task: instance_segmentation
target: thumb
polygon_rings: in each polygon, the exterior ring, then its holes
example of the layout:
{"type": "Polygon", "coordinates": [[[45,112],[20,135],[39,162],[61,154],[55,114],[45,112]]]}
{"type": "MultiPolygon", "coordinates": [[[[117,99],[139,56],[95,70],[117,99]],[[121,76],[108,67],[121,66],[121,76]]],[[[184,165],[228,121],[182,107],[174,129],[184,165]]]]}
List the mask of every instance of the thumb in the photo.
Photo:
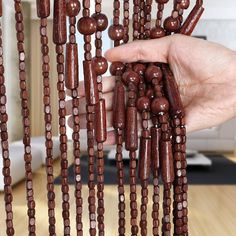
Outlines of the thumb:
{"type": "Polygon", "coordinates": [[[168,61],[169,48],[173,40],[173,36],[169,36],[162,38],[158,39],[146,40],[136,40],[136,41],[121,45],[121,46],[113,48],[109,50],[105,53],[105,58],[106,56],[107,60],[113,62],[113,61],[132,62],[142,61],[147,62],[158,62],[167,63],[168,61]]]}

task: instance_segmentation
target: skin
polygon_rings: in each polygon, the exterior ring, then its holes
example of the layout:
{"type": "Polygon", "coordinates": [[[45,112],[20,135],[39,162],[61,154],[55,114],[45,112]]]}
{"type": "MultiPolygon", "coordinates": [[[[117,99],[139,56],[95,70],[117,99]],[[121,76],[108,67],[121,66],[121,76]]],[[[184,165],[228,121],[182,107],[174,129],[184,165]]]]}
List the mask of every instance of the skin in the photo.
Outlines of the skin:
{"type": "MultiPolygon", "coordinates": [[[[142,61],[147,62],[161,62],[169,64],[177,82],[184,107],[186,115],[186,122],[187,132],[191,132],[215,126],[233,118],[236,116],[236,54],[235,52],[220,45],[203,40],[181,35],[173,35],[161,39],[157,39],[142,41],[137,41],[108,50],[105,55],[108,61],[113,62],[113,61],[132,62],[142,61]]],[[[112,128],[112,104],[113,90],[115,83],[115,77],[106,77],[103,81],[104,98],[106,99],[107,113],[107,127],[112,128]]],[[[82,129],[86,129],[86,115],[85,106],[80,106],[81,124],[82,129]]],[[[83,82],[81,82],[79,90],[80,100],[80,104],[85,104],[84,89],[83,82]]],[[[106,144],[111,144],[115,143],[114,131],[109,131],[106,144]]],[[[67,101],[67,108],[68,115],[71,115],[71,101],[67,101]]],[[[69,126],[72,127],[72,116],[69,119],[69,126]]]]}

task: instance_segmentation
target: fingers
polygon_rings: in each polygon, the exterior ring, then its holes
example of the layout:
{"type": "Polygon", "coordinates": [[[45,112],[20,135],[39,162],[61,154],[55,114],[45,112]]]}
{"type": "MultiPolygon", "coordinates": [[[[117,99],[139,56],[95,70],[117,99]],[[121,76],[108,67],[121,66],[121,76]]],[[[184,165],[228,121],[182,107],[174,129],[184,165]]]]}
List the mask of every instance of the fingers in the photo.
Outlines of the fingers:
{"type": "MultiPolygon", "coordinates": [[[[103,94],[103,98],[105,99],[106,105],[106,109],[107,111],[111,111],[112,110],[113,100],[113,93],[110,92],[110,93],[103,94]]],[[[86,114],[86,101],[85,97],[81,97],[79,100],[79,114],[81,115],[86,114]]],[[[72,100],[68,100],[67,102],[66,100],[66,115],[71,115],[72,113],[72,100]]]]}
{"type": "Polygon", "coordinates": [[[105,57],[110,61],[111,61],[134,62],[139,61],[158,62],[156,61],[166,63],[168,60],[168,54],[171,43],[173,39],[173,36],[166,36],[168,37],[158,39],[148,40],[141,40],[122,45],[109,50],[105,53],[105,57]]]}
{"type": "MultiPolygon", "coordinates": [[[[105,93],[109,92],[113,90],[115,86],[115,77],[113,76],[106,76],[108,77],[103,77],[102,82],[103,80],[103,93],[105,93]]],[[[77,90],[78,91],[78,95],[79,97],[83,97],[85,96],[84,81],[80,81],[79,84],[79,86],[77,90]]],[[[66,90],[66,94],[69,96],[71,96],[71,92],[70,90],[66,90]]]]}

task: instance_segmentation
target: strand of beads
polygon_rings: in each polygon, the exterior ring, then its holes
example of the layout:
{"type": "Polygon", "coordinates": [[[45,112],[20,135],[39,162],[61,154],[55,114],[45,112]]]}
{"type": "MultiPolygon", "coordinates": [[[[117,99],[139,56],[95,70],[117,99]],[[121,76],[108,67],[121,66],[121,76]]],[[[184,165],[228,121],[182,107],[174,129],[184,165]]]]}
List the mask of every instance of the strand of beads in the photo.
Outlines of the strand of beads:
{"type": "Polygon", "coordinates": [[[49,62],[50,61],[49,56],[48,40],[47,31],[47,18],[50,14],[50,0],[46,0],[44,1],[37,1],[37,13],[40,20],[40,32],[41,42],[42,64],[43,90],[44,100],[43,98],[44,107],[44,111],[49,111],[44,113],[45,127],[45,132],[46,158],[46,171],[47,175],[48,205],[49,229],[49,235],[51,236],[55,235],[55,230],[56,232],[55,225],[56,220],[55,217],[55,198],[54,187],[53,164],[53,152],[52,129],[52,119],[50,97],[50,82],[49,73],[50,69],[49,62]]]}
{"type": "Polygon", "coordinates": [[[152,6],[153,0],[147,0],[145,1],[144,12],[144,36],[146,39],[150,37],[151,22],[151,18],[152,6]]]}
{"type": "Polygon", "coordinates": [[[33,179],[31,163],[32,159],[31,152],[30,126],[29,111],[29,97],[26,82],[25,60],[24,39],[24,31],[23,16],[22,9],[21,0],[15,0],[15,13],[17,37],[17,44],[19,60],[19,80],[21,99],[22,112],[23,134],[23,140],[25,152],[24,154],[26,177],[26,192],[27,196],[28,216],[28,227],[29,235],[34,236],[36,231],[35,220],[35,204],[33,186],[33,179]]]}
{"type": "Polygon", "coordinates": [[[95,57],[92,59],[94,67],[95,73],[97,76],[97,82],[99,101],[95,106],[95,136],[97,144],[97,212],[98,230],[98,234],[101,236],[105,235],[104,212],[105,214],[104,197],[104,160],[103,143],[107,140],[106,119],[106,110],[105,99],[103,99],[102,82],[102,75],[106,73],[108,66],[107,60],[102,56],[102,32],[105,31],[108,25],[108,20],[106,16],[101,11],[101,1],[97,0],[95,2],[95,13],[91,16],[96,20],[96,25],[95,42],[96,50],[95,57]]]}
{"type": "MultiPolygon", "coordinates": [[[[3,163],[3,167],[2,171],[4,178],[4,199],[5,203],[6,221],[6,235],[11,236],[13,236],[15,232],[14,229],[13,223],[13,219],[12,200],[13,202],[12,187],[11,185],[12,183],[10,167],[11,163],[9,156],[9,152],[8,131],[7,125],[8,121],[8,115],[6,109],[6,90],[4,73],[3,56],[2,32],[2,26],[0,22],[0,119],[1,143],[3,163]]],[[[0,1],[0,21],[2,17],[2,1],[0,1]]]]}
{"type": "Polygon", "coordinates": [[[78,30],[84,37],[84,59],[83,63],[84,75],[84,80],[86,103],[86,108],[87,116],[86,114],[87,124],[87,144],[89,172],[89,179],[88,183],[89,191],[88,203],[89,213],[90,227],[89,231],[91,236],[96,236],[96,206],[95,201],[96,203],[95,185],[94,166],[95,162],[94,145],[94,119],[95,105],[99,102],[99,98],[97,82],[97,76],[96,76],[92,61],[91,48],[91,37],[96,31],[96,20],[92,17],[90,17],[90,0],[83,0],[83,16],[78,22],[78,30]]]}
{"type": "Polygon", "coordinates": [[[65,80],[64,75],[64,46],[67,40],[66,19],[66,0],[55,0],[54,3],[53,28],[53,41],[56,46],[57,62],[58,83],[57,84],[59,103],[59,108],[58,112],[59,116],[60,146],[61,156],[61,168],[62,184],[61,188],[62,194],[62,212],[64,228],[64,235],[70,236],[70,215],[69,211],[70,207],[69,198],[68,172],[67,147],[66,121],[65,95],[64,84],[65,80]]]}
{"type": "MultiPolygon", "coordinates": [[[[111,75],[116,76],[116,82],[114,90],[113,107],[113,127],[115,131],[116,135],[116,164],[117,170],[118,192],[118,212],[119,210],[118,217],[119,215],[118,224],[118,230],[119,236],[124,236],[126,232],[125,225],[125,201],[124,178],[124,171],[123,156],[122,152],[123,148],[123,140],[125,125],[125,90],[123,85],[121,81],[121,75],[123,74],[125,67],[122,62],[113,62],[110,67],[110,71],[111,75]]],[[[120,1],[114,0],[113,4],[114,8],[113,15],[113,25],[110,26],[108,31],[110,39],[114,41],[114,46],[118,46],[122,39],[127,43],[129,39],[129,0],[124,1],[124,17],[123,22],[124,26],[119,24],[120,6],[120,1]]]]}
{"type": "Polygon", "coordinates": [[[69,0],[66,5],[66,12],[69,19],[69,43],[66,44],[66,53],[65,76],[65,85],[68,90],[71,91],[72,99],[72,104],[73,126],[73,132],[72,136],[73,142],[74,166],[75,180],[75,192],[74,192],[76,204],[76,228],[78,236],[83,236],[83,231],[82,214],[83,210],[82,187],[81,176],[80,153],[80,137],[79,133],[80,129],[79,104],[78,92],[79,84],[79,76],[78,53],[78,46],[76,42],[76,17],[79,13],[80,9],[80,2],[77,0],[69,0]]]}

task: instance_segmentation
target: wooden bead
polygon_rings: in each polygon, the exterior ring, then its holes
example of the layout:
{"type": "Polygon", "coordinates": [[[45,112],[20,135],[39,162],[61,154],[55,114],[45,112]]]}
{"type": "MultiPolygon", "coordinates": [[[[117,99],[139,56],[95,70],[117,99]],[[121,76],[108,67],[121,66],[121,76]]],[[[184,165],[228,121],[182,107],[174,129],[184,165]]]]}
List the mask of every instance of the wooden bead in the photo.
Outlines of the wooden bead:
{"type": "Polygon", "coordinates": [[[0,17],[2,17],[2,0],[0,0],[0,17]]]}
{"type": "Polygon", "coordinates": [[[161,27],[153,27],[150,32],[150,38],[153,39],[161,38],[165,36],[166,35],[165,30],[161,27]]]}
{"type": "Polygon", "coordinates": [[[108,25],[108,19],[106,15],[101,13],[94,13],[92,16],[95,20],[96,21],[97,31],[105,31],[108,25]]]}
{"type": "Polygon", "coordinates": [[[124,129],[125,127],[125,90],[123,84],[119,81],[117,81],[115,86],[113,102],[113,125],[114,129],[124,129]]]}
{"type": "Polygon", "coordinates": [[[140,80],[140,79],[139,75],[135,72],[131,70],[127,71],[123,74],[122,79],[123,83],[127,85],[129,85],[129,83],[133,83],[136,87],[139,84],[140,80]]]}
{"type": "Polygon", "coordinates": [[[164,88],[165,92],[169,101],[170,107],[170,111],[172,116],[174,116],[181,113],[184,115],[184,110],[180,95],[178,89],[178,87],[172,72],[171,72],[170,68],[166,65],[163,66],[164,80],[163,78],[164,88]]]}
{"type": "Polygon", "coordinates": [[[78,53],[77,44],[72,44],[68,43],[66,46],[66,56],[65,75],[65,84],[66,88],[71,90],[77,88],[79,83],[79,76],[78,53]]]}
{"type": "Polygon", "coordinates": [[[146,68],[145,64],[141,63],[136,63],[133,67],[133,71],[142,76],[144,75],[146,68]]]}
{"type": "Polygon", "coordinates": [[[138,97],[137,103],[136,105],[138,110],[141,112],[146,111],[150,111],[150,99],[148,97],[144,96],[139,98],[138,97]]]}
{"type": "Polygon", "coordinates": [[[49,16],[50,14],[50,0],[38,0],[36,1],[37,7],[37,14],[39,18],[45,18],[49,16]]]}
{"type": "Polygon", "coordinates": [[[110,74],[114,76],[121,76],[123,73],[125,69],[125,65],[121,62],[113,62],[110,66],[110,74]]]}
{"type": "Polygon", "coordinates": [[[115,41],[118,41],[123,39],[124,35],[124,27],[121,25],[111,25],[108,30],[108,34],[111,39],[115,41]]]}
{"type": "Polygon", "coordinates": [[[173,161],[172,146],[171,141],[161,141],[160,144],[160,155],[161,165],[162,179],[163,183],[172,183],[174,180],[174,166],[173,161]]]}
{"type": "Polygon", "coordinates": [[[190,0],[181,0],[180,3],[180,8],[185,9],[187,9],[188,8],[190,4],[190,0]]]}
{"type": "Polygon", "coordinates": [[[180,33],[186,35],[191,35],[202,14],[204,10],[204,9],[200,4],[200,6],[197,4],[190,13],[182,26],[179,32],[180,33]]]}
{"type": "Polygon", "coordinates": [[[127,107],[126,112],[126,121],[125,138],[125,144],[126,150],[131,151],[136,151],[138,147],[138,134],[137,117],[137,108],[135,107],[127,107]]]}
{"type": "Polygon", "coordinates": [[[96,31],[96,22],[94,18],[90,17],[83,17],[78,21],[78,25],[77,26],[80,33],[84,35],[91,35],[95,33],[96,31]]]}
{"type": "Polygon", "coordinates": [[[102,99],[95,105],[95,135],[97,143],[100,143],[106,141],[107,137],[106,120],[106,110],[105,101],[106,100],[102,99]]]}
{"type": "Polygon", "coordinates": [[[153,79],[157,79],[157,81],[161,81],[162,79],[162,75],[163,75],[160,67],[153,65],[149,65],[151,66],[148,66],[145,72],[145,81],[148,81],[146,82],[151,83],[153,79]]]}
{"type": "Polygon", "coordinates": [[[156,176],[158,176],[158,173],[160,165],[160,161],[159,152],[160,152],[159,148],[159,144],[161,136],[161,129],[156,127],[151,127],[151,131],[150,129],[151,135],[151,153],[152,169],[155,174],[156,172],[156,176]]]}
{"type": "Polygon", "coordinates": [[[156,3],[160,4],[164,4],[168,2],[170,0],[155,0],[156,2],[156,3]]]}
{"type": "Polygon", "coordinates": [[[69,0],[66,5],[66,10],[67,16],[72,17],[74,17],[78,15],[80,10],[80,2],[77,0],[69,0]]]}
{"type": "Polygon", "coordinates": [[[53,42],[56,44],[65,44],[67,40],[66,20],[66,4],[65,0],[55,0],[54,2],[54,6],[53,25],[53,42]]]}
{"type": "Polygon", "coordinates": [[[108,68],[108,64],[106,59],[103,57],[95,57],[91,60],[93,61],[94,68],[96,75],[101,75],[105,74],[108,68]]]}
{"type": "Polygon", "coordinates": [[[179,30],[180,26],[180,22],[178,18],[175,18],[171,16],[167,18],[166,18],[164,22],[164,29],[169,32],[177,32],[179,30]]]}
{"type": "Polygon", "coordinates": [[[95,105],[99,100],[97,84],[97,77],[94,70],[92,61],[83,61],[84,75],[84,77],[85,93],[87,104],[88,105],[95,105]]]}
{"type": "Polygon", "coordinates": [[[153,113],[157,115],[158,114],[163,112],[164,113],[168,112],[169,108],[169,103],[167,99],[163,97],[159,97],[161,98],[155,98],[152,102],[151,106],[151,110],[153,113]]]}
{"type": "Polygon", "coordinates": [[[151,140],[152,139],[148,138],[141,137],[140,140],[139,161],[139,167],[138,172],[140,180],[148,180],[150,177],[151,158],[151,140]]]}

